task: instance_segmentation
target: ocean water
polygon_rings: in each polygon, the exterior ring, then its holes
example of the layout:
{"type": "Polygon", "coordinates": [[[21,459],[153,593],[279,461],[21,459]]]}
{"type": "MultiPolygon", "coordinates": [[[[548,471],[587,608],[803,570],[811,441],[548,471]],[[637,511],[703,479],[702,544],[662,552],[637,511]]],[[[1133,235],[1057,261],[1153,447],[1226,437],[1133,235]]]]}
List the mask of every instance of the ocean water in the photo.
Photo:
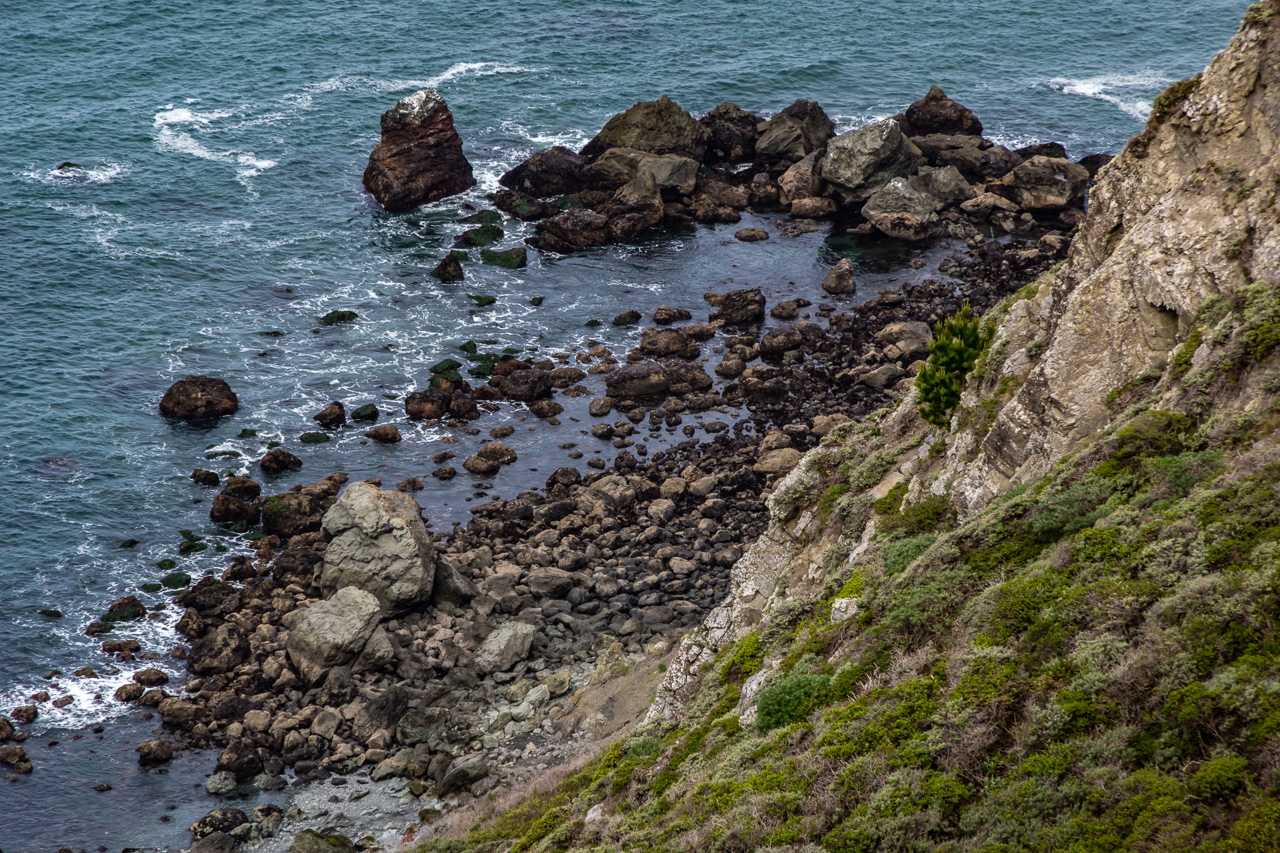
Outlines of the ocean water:
{"type": "MultiPolygon", "coordinates": [[[[766,115],[802,97],[818,100],[843,130],[897,112],[936,83],[978,113],[991,137],[1010,146],[1057,139],[1075,156],[1118,149],[1141,127],[1150,99],[1169,83],[1199,71],[1235,30],[1245,2],[1117,0],[1047,7],[1023,2],[943,3],[623,0],[492,4],[316,2],[16,2],[7,3],[0,42],[0,295],[5,331],[0,340],[0,614],[0,713],[40,688],[75,699],[64,711],[45,706],[29,743],[37,776],[0,786],[0,849],[182,844],[185,831],[146,812],[158,796],[149,782],[95,794],[93,783],[135,773],[124,746],[83,749],[54,786],[37,778],[62,758],[46,744],[104,720],[139,740],[155,723],[121,717],[106,697],[130,676],[131,666],[111,667],[81,631],[110,601],[163,574],[156,562],[172,558],[195,576],[220,570],[243,542],[218,535],[206,519],[211,494],[187,479],[193,467],[257,473],[253,462],[273,439],[304,457],[304,469],[266,484],[273,491],[339,470],[392,483],[414,474],[429,484],[418,496],[437,530],[464,520],[478,484],[465,474],[446,487],[427,477],[445,431],[404,423],[397,397],[425,383],[428,367],[471,338],[538,354],[569,350],[594,338],[622,351],[639,333],[606,324],[621,310],[668,304],[706,315],[701,294],[730,286],[764,286],[772,295],[813,293],[836,250],[819,234],[745,247],[727,227],[563,258],[531,256],[528,270],[502,271],[468,265],[466,283],[445,286],[427,276],[460,229],[456,218],[484,204],[502,172],[541,147],[582,144],[613,112],[666,93],[697,115],[728,99],[766,115]],[[409,214],[389,217],[362,192],[361,173],[378,136],[378,116],[399,98],[427,85],[439,88],[453,112],[480,185],[470,193],[409,214]],[[223,376],[241,396],[242,412],[209,430],[169,425],[155,413],[162,390],[188,372],[223,376]],[[332,400],[379,403],[406,435],[401,446],[376,448],[350,429],[329,445],[298,445],[312,414],[332,400]],[[54,805],[80,817],[72,829],[52,825],[31,806],[54,805]],[[320,328],[316,318],[337,307],[359,312],[352,326],[320,328]],[[207,551],[179,556],[182,528],[207,538],[207,551]],[[99,678],[43,677],[90,665],[99,678]],[[478,309],[466,294],[493,294],[496,304],[478,309]]],[[[552,432],[508,408],[475,424],[484,429],[510,421],[521,461],[485,491],[510,496],[568,462],[559,444],[576,441],[592,456],[583,399],[552,432]]],[[[167,655],[177,614],[171,607],[112,636],[139,638],[148,652],[167,655]]],[[[191,797],[191,774],[175,771],[169,797],[191,797]]],[[[516,244],[531,229],[511,222],[504,245],[516,244]]],[[[167,597],[139,595],[158,609],[167,597]]]]}

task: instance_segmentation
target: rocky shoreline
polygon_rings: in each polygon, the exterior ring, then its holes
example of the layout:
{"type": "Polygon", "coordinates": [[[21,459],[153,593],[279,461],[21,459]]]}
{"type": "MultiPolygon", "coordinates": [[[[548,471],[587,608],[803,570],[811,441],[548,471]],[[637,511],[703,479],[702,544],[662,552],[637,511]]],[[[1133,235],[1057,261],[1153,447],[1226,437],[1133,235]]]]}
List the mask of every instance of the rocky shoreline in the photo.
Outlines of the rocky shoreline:
{"type": "MultiPolygon", "coordinates": [[[[745,209],[790,209],[778,233],[821,230],[867,238],[963,244],[913,286],[890,290],[848,312],[837,301],[859,285],[848,261],[835,264],[822,285],[834,303],[768,302],[759,287],[706,295],[712,310],[704,323],[675,309],[658,310],[633,351],[619,357],[601,346],[533,363],[500,353],[468,352],[474,387],[454,359],[433,366],[431,384],[404,399],[405,416],[478,436],[477,420],[504,405],[525,406],[551,429],[561,427],[562,399],[592,396],[590,437],[617,454],[553,472],[541,489],[475,506],[467,526],[431,535],[412,496],[424,481],[348,483],[343,473],[269,497],[254,480],[196,470],[195,482],[217,489],[210,520],[255,534],[252,554],[237,555],[220,578],[173,580],[190,681],[175,687],[160,670],[143,670],[115,698],[155,709],[165,731],[139,746],[140,764],[161,768],[179,748],[218,748],[210,794],[310,785],[345,803],[358,803],[377,784],[380,811],[359,817],[336,807],[217,809],[191,827],[196,850],[281,849],[280,829],[309,830],[291,849],[355,849],[319,836],[372,834],[370,850],[429,833],[442,815],[523,785],[635,721],[625,701],[648,700],[643,673],[656,674],[671,647],[726,595],[730,568],[767,525],[764,496],[835,425],[895,403],[927,356],[932,324],[968,303],[983,312],[1064,258],[1091,178],[1103,158],[1071,162],[1056,144],[1011,151],[982,138],[977,117],[935,89],[900,116],[838,135],[818,104],[802,100],[765,122],[726,103],[697,121],[665,97],[618,114],[579,154],[558,148],[535,155],[502,178],[502,190],[436,270],[439,277],[464,276],[470,249],[480,249],[482,262],[523,264],[525,248],[496,252],[502,214],[538,223],[533,248],[561,253],[704,225],[736,223],[745,209]],[[722,413],[697,440],[691,413],[722,413]],[[787,324],[765,328],[766,314],[787,324]]],[[[393,210],[464,190],[472,176],[442,98],[419,92],[383,116],[384,137],[365,182],[393,210]]],[[[190,376],[165,393],[162,415],[196,423],[235,413],[239,401],[222,380],[190,376]]],[[[383,413],[334,404],[314,416],[321,433],[357,425],[373,441],[400,441],[395,423],[373,424],[383,413]]],[[[17,774],[33,770],[20,739],[47,696],[0,717],[0,759],[17,774]]],[[[460,467],[497,482],[515,458],[502,425],[460,467]]],[[[132,597],[114,602],[91,633],[146,614],[132,597]]],[[[279,447],[260,460],[264,473],[294,470],[302,461],[279,447]]],[[[104,640],[103,652],[124,661],[142,653],[136,642],[104,640]]],[[[457,476],[448,454],[438,455],[435,478],[457,476]]],[[[736,233],[743,243],[772,238],[760,228],[736,233]]]]}

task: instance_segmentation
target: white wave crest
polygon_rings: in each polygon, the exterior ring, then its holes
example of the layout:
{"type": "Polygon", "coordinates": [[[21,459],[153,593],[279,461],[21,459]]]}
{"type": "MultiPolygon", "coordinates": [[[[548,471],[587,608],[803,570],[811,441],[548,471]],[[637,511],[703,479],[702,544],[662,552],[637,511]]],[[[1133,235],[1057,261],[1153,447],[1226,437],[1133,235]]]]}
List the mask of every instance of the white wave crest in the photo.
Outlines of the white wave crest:
{"type": "Polygon", "coordinates": [[[1155,93],[1173,81],[1151,71],[1125,75],[1105,75],[1083,79],[1055,78],[1048,81],[1048,85],[1061,93],[1096,99],[1112,104],[1128,115],[1144,121],[1150,113],[1151,101],[1155,93]]]}
{"type": "Polygon", "coordinates": [[[360,91],[381,94],[411,89],[436,88],[457,79],[517,73],[536,73],[542,69],[494,62],[459,62],[437,75],[425,79],[408,78],[381,79],[365,75],[343,75],[332,77],[307,87],[306,92],[312,94],[340,91],[360,91]]]}
{"type": "Polygon", "coordinates": [[[29,181],[50,185],[87,184],[110,184],[118,178],[126,176],[133,170],[130,164],[107,161],[100,165],[87,167],[76,164],[67,164],[56,168],[42,169],[30,169],[22,174],[23,178],[29,181]]]}

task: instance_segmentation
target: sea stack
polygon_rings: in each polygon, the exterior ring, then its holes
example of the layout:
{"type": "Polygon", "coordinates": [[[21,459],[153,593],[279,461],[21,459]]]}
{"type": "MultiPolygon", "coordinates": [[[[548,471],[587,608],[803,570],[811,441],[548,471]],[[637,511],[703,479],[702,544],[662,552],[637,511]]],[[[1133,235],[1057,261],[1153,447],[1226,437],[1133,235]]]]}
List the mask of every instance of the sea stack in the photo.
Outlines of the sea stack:
{"type": "Polygon", "coordinates": [[[404,98],[381,116],[381,141],[371,154],[363,179],[364,186],[387,211],[398,213],[466,191],[476,184],[470,164],[463,153],[461,139],[455,128],[453,117],[444,99],[435,89],[423,89],[404,98]]]}

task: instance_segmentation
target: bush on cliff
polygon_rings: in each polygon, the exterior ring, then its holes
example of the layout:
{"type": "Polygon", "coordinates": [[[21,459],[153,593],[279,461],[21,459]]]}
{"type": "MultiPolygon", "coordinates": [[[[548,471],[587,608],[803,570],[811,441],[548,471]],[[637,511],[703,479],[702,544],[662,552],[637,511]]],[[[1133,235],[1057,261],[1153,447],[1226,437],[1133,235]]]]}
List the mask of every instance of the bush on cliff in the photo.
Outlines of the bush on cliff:
{"type": "Polygon", "coordinates": [[[944,429],[949,427],[951,414],[959,402],[967,377],[977,362],[991,335],[984,331],[980,320],[966,303],[960,311],[939,323],[930,346],[930,356],[926,365],[917,377],[916,384],[920,391],[920,416],[929,423],[944,429]]]}

